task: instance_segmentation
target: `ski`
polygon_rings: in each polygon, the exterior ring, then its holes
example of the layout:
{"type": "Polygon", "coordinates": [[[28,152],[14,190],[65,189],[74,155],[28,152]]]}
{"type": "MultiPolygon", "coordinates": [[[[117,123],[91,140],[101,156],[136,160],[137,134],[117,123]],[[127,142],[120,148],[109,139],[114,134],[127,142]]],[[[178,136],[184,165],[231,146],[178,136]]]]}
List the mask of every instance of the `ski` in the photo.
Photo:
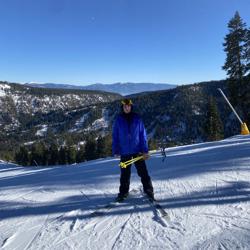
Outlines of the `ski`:
{"type": "Polygon", "coordinates": [[[161,217],[162,218],[166,220],[166,221],[170,221],[170,217],[166,210],[163,208],[157,200],[152,198],[147,195],[141,190],[142,193],[147,199],[153,208],[158,211],[161,217]]]}
{"type": "Polygon", "coordinates": [[[103,206],[98,208],[90,214],[90,217],[94,217],[101,216],[105,215],[108,211],[116,207],[117,206],[118,206],[124,202],[134,194],[138,192],[138,190],[134,189],[130,191],[128,197],[124,198],[125,199],[119,202],[114,200],[107,204],[103,206]]]}
{"type": "Polygon", "coordinates": [[[159,211],[160,214],[162,218],[167,219],[165,220],[170,220],[170,219],[169,215],[166,211],[159,203],[159,202],[149,197],[147,197],[149,201],[157,211],[159,211]]]}
{"type": "Polygon", "coordinates": [[[97,210],[93,211],[90,215],[90,217],[94,217],[101,216],[108,212],[111,209],[117,206],[119,203],[115,201],[111,201],[111,202],[103,206],[104,207],[97,208],[97,210]]]}

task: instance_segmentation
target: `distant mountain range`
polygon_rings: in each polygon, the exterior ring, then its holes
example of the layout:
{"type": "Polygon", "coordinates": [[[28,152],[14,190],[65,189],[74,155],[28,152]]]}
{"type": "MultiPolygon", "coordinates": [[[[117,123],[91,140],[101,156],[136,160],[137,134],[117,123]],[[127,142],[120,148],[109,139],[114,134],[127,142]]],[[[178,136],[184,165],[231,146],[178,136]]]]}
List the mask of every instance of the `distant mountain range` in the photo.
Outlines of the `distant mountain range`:
{"type": "Polygon", "coordinates": [[[44,83],[40,84],[41,83],[27,83],[25,84],[33,87],[46,88],[67,89],[72,89],[91,90],[95,90],[109,92],[117,93],[124,96],[138,93],[145,92],[163,90],[172,89],[178,86],[177,85],[160,83],[122,83],[106,84],[102,84],[100,83],[83,86],[79,86],[67,84],[44,83]]]}

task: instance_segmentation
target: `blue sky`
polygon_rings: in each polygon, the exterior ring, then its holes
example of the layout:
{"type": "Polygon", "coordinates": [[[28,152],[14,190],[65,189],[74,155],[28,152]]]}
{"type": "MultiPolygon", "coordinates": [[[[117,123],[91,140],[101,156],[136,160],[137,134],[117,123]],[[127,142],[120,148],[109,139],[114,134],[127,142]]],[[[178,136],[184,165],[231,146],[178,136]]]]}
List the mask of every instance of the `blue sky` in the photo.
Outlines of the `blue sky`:
{"type": "Polygon", "coordinates": [[[244,0],[88,0],[0,0],[1,13],[0,18],[0,29],[1,33],[0,46],[0,80],[6,80],[12,82],[45,82],[81,84],[125,82],[146,82],[184,84],[212,80],[226,79],[226,74],[221,68],[225,60],[225,55],[222,44],[227,33],[227,23],[234,15],[237,9],[243,19],[250,27],[250,0],[244,0]]]}

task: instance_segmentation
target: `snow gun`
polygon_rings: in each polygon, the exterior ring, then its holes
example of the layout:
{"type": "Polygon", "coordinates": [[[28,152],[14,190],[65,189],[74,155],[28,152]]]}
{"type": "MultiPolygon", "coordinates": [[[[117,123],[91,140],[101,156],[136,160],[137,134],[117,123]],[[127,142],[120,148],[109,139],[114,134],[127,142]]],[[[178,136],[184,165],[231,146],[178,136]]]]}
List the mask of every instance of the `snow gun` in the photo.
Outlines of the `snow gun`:
{"type": "Polygon", "coordinates": [[[238,119],[241,124],[241,135],[248,135],[250,134],[246,123],[243,122],[233,107],[223,92],[219,87],[218,89],[228,104],[229,106],[232,110],[238,119]]]}
{"type": "Polygon", "coordinates": [[[125,168],[129,165],[141,159],[143,159],[143,156],[139,156],[134,158],[133,158],[125,162],[120,162],[119,166],[122,168],[125,168]]]}

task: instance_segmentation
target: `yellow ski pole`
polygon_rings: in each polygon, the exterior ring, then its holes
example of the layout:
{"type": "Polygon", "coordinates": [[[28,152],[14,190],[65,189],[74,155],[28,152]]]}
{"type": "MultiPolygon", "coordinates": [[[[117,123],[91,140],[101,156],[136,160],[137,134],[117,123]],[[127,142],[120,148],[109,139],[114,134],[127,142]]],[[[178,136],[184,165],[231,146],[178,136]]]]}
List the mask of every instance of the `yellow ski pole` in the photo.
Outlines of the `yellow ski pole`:
{"type": "Polygon", "coordinates": [[[118,165],[122,168],[125,168],[129,165],[141,159],[143,159],[143,156],[139,156],[135,158],[133,158],[125,162],[122,162],[118,165]]]}

